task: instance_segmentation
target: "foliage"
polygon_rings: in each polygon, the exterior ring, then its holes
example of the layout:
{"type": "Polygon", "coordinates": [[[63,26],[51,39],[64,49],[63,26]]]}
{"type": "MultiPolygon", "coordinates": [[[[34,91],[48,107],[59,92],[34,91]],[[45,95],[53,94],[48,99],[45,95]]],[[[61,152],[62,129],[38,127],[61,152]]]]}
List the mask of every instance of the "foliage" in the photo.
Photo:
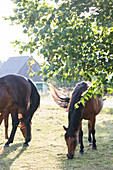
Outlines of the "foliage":
{"type": "Polygon", "coordinates": [[[53,1],[27,0],[12,0],[16,5],[15,12],[14,16],[10,16],[9,19],[14,23],[18,24],[22,24],[23,28],[23,32],[29,36],[29,42],[23,43],[17,40],[15,41],[15,45],[18,45],[20,49],[20,53],[30,50],[31,55],[35,50],[39,56],[43,55],[46,61],[42,66],[42,72],[46,80],[56,74],[57,79],[62,80],[66,79],[69,83],[73,79],[76,81],[85,80],[92,81],[95,77],[95,81],[93,85],[93,89],[98,88],[100,94],[113,91],[112,87],[113,85],[113,21],[112,19],[113,15],[113,2],[110,0],[84,0],[64,0],[59,2],[58,0],[53,1]],[[111,78],[107,77],[111,75],[111,78]]]}

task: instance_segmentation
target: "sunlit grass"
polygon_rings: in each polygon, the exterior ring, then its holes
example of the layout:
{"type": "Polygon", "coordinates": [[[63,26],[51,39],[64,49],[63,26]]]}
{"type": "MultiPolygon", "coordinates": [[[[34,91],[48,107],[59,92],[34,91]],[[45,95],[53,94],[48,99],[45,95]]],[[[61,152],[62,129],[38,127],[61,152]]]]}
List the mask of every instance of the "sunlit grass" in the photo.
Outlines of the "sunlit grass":
{"type": "MultiPolygon", "coordinates": [[[[95,170],[93,169],[102,170],[113,170],[113,109],[108,108],[104,108],[100,114],[96,118],[96,134],[97,146],[98,150],[94,151],[88,146],[87,135],[87,125],[88,127],[87,121],[83,120],[84,142],[85,150],[85,154],[82,156],[79,155],[79,144],[75,152],[75,156],[73,160],[68,160],[66,157],[67,149],[64,138],[64,134],[63,125],[68,126],[68,118],[67,120],[68,114],[63,109],[59,108],[56,104],[48,105],[46,100],[40,107],[34,115],[32,122],[32,139],[30,143],[29,147],[25,148],[22,147],[24,140],[19,128],[18,128],[17,132],[15,136],[14,142],[9,148],[5,148],[3,153],[0,157],[0,170],[28,170],[28,169],[33,170],[50,170],[54,169],[73,170],[73,169],[80,170],[78,169],[85,170],[95,170]]],[[[3,145],[6,141],[4,138],[4,127],[3,122],[0,128],[0,145],[3,145]]],[[[10,122],[9,133],[11,129],[11,119],[10,122]]]]}

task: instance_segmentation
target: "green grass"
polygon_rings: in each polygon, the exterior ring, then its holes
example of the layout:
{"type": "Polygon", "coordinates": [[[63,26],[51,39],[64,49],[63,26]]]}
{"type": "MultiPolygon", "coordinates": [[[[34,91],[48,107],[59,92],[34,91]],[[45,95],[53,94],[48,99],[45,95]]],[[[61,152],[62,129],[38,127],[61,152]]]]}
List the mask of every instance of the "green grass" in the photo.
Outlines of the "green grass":
{"type": "MultiPolygon", "coordinates": [[[[47,105],[46,101],[40,107],[34,115],[32,122],[32,139],[29,147],[25,148],[22,147],[24,139],[18,127],[15,137],[14,142],[9,148],[4,148],[4,151],[2,155],[0,155],[0,170],[33,170],[50,170],[54,169],[59,170],[75,170],[73,169],[80,170],[112,170],[113,168],[113,109],[108,108],[104,108],[101,113],[97,116],[96,125],[96,137],[98,150],[94,151],[88,146],[87,135],[87,121],[84,120],[83,123],[84,139],[85,153],[83,156],[79,155],[79,144],[75,152],[75,156],[73,160],[68,160],[66,156],[67,152],[67,147],[64,138],[64,134],[63,125],[68,126],[67,112],[60,108],[56,105],[47,105]]],[[[3,122],[0,128],[0,145],[3,145],[6,141],[4,138],[4,127],[3,122]]],[[[9,134],[11,129],[11,119],[10,121],[9,134]]]]}

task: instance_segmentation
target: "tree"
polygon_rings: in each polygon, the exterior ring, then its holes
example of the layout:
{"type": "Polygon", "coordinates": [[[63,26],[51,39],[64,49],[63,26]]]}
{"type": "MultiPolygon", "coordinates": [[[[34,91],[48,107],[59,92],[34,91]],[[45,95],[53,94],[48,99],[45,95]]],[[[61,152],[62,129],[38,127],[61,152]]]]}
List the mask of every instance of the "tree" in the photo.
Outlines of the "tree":
{"type": "Polygon", "coordinates": [[[37,0],[12,0],[16,4],[16,8],[14,9],[15,15],[8,18],[13,22],[11,23],[22,24],[23,28],[23,32],[28,35],[29,39],[29,43],[20,42],[16,40],[14,45],[18,45],[20,49],[20,54],[24,51],[30,50],[31,55],[36,50],[38,55],[43,55],[46,61],[42,66],[42,72],[46,80],[54,75],[56,75],[58,79],[64,80],[65,78],[69,83],[73,78],[75,81],[86,80],[92,81],[95,80],[90,90],[97,93],[97,87],[100,94],[104,92],[112,92],[113,90],[113,51],[113,22],[112,18],[113,12],[113,2],[110,0],[78,0],[65,0],[59,3],[58,4],[58,0],[55,0],[54,5],[51,5],[44,0],[43,1],[37,0]],[[107,77],[112,74],[111,78],[107,77]]]}

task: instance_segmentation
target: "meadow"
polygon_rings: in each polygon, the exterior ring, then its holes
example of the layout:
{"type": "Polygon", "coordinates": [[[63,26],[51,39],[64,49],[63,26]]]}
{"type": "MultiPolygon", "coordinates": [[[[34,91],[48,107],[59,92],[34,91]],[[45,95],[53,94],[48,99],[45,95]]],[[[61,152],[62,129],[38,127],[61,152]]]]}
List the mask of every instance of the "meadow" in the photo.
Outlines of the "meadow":
{"type": "MultiPolygon", "coordinates": [[[[107,170],[113,170],[113,108],[104,107],[100,114],[96,118],[96,132],[97,150],[93,150],[88,146],[87,133],[87,128],[88,124],[87,121],[83,120],[84,141],[85,151],[85,155],[79,155],[79,144],[76,149],[75,155],[73,160],[68,160],[66,156],[67,152],[67,147],[64,138],[64,132],[63,125],[68,126],[68,113],[61,109],[57,104],[53,102],[50,96],[41,98],[41,103],[40,108],[36,111],[32,120],[32,139],[27,148],[23,148],[24,139],[20,130],[18,127],[13,144],[8,148],[4,148],[3,152],[0,156],[0,170],[54,170],[52,169],[61,170],[107,170]]],[[[6,141],[4,137],[4,123],[0,127],[0,146],[3,146],[6,141]]],[[[10,118],[9,127],[9,135],[11,128],[11,120],[10,118]]]]}

